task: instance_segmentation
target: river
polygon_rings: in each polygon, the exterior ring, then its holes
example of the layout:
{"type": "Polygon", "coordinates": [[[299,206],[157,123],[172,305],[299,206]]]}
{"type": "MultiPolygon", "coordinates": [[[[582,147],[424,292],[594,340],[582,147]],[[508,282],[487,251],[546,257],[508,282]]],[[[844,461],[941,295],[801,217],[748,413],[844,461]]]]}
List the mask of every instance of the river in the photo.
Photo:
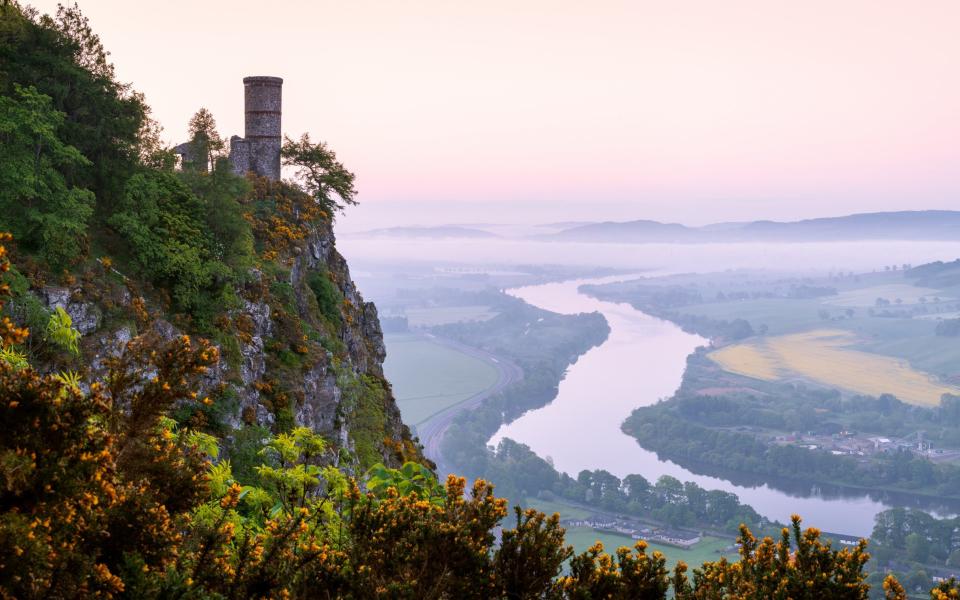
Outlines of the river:
{"type": "Polygon", "coordinates": [[[884,503],[857,492],[833,490],[831,498],[822,490],[800,485],[799,495],[765,485],[753,486],[738,485],[727,479],[697,474],[640,447],[634,439],[621,431],[620,426],[635,407],[648,405],[671,396],[680,384],[688,355],[697,347],[706,343],[705,339],[685,332],[673,324],[642,313],[629,305],[598,300],[578,292],[578,286],[589,283],[604,283],[621,280],[621,276],[584,280],[577,280],[511,289],[509,293],[543,309],[565,314],[598,311],[607,319],[612,332],[606,342],[583,355],[568,371],[560,386],[557,398],[549,405],[529,412],[511,423],[503,426],[491,440],[494,445],[504,436],[525,444],[542,457],[549,457],[557,468],[574,476],[583,469],[604,469],[620,477],[633,473],[641,474],[652,482],[662,475],[670,475],[682,481],[693,481],[706,489],[722,489],[733,493],[766,517],[787,523],[793,512],[802,515],[806,523],[831,532],[865,536],[871,533],[875,514],[889,507],[884,503]]]}

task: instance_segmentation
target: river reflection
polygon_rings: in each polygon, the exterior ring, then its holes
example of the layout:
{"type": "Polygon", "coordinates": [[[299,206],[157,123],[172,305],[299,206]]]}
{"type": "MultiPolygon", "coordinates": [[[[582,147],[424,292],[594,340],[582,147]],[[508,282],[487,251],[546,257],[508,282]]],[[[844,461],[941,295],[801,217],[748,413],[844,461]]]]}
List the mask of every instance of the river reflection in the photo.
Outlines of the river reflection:
{"type": "Polygon", "coordinates": [[[683,481],[693,481],[707,489],[722,489],[734,493],[766,517],[786,522],[793,513],[801,514],[807,523],[832,532],[866,536],[871,532],[875,514],[893,505],[920,506],[918,498],[893,494],[870,496],[856,490],[799,483],[793,480],[763,484],[751,475],[722,473],[714,469],[684,468],[640,447],[635,440],[622,432],[620,425],[635,407],[647,405],[671,396],[680,384],[688,355],[707,340],[681,331],[679,327],[635,310],[629,305],[598,300],[577,292],[579,285],[623,280],[622,276],[546,284],[507,290],[511,294],[544,309],[565,314],[599,311],[607,318],[611,331],[608,341],[584,354],[568,371],[553,403],[530,412],[500,429],[490,441],[493,445],[505,436],[527,445],[541,457],[550,457],[557,469],[575,475],[583,469],[604,469],[620,477],[637,472],[651,481],[668,474],[683,481]]]}

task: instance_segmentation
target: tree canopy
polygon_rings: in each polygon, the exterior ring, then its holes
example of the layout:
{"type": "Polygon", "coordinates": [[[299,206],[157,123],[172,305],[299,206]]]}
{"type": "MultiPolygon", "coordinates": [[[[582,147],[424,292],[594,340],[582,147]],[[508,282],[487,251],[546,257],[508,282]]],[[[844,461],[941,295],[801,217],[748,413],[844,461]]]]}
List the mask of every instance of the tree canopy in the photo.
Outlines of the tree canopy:
{"type": "Polygon", "coordinates": [[[285,165],[297,167],[297,176],[308,193],[312,195],[330,217],[347,206],[357,204],[355,199],[356,193],[354,186],[355,175],[346,169],[336,156],[335,152],[324,142],[312,143],[308,134],[304,134],[297,140],[285,138],[281,153],[285,165]]]}

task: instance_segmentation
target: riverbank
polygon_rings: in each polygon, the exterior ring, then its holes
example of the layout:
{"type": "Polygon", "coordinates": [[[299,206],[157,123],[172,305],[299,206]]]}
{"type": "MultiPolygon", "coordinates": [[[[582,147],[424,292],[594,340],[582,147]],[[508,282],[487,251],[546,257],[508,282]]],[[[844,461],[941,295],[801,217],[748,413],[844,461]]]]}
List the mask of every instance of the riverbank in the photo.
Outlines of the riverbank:
{"type": "MultiPolygon", "coordinates": [[[[852,345],[883,344],[889,339],[902,341],[900,352],[912,353],[918,342],[934,337],[932,324],[909,322],[895,328],[891,319],[847,307],[840,313],[833,309],[889,289],[915,301],[914,310],[928,310],[917,294],[890,273],[794,278],[784,274],[721,273],[709,275],[688,275],[580,287],[580,291],[606,302],[627,302],[634,308],[710,338],[710,346],[689,356],[678,389],[666,402],[636,407],[622,429],[658,455],[698,473],[730,479],[759,479],[782,490],[831,488],[831,495],[868,495],[885,503],[950,513],[960,508],[960,470],[954,463],[960,431],[952,414],[958,398],[937,396],[935,410],[929,407],[930,376],[912,370],[904,355],[898,359],[847,348],[852,345]],[[736,353],[737,363],[749,365],[753,370],[734,369],[721,357],[736,353]],[[787,346],[785,341],[796,338],[821,341],[825,348],[808,341],[787,346]],[[763,352],[776,345],[782,354],[771,358],[763,352]],[[851,387],[874,390],[874,395],[852,392],[851,387]],[[896,364],[896,372],[877,374],[893,369],[874,365],[896,364]]],[[[949,293],[943,289],[936,301],[943,305],[949,293]]]]}
{"type": "Polygon", "coordinates": [[[672,396],[681,383],[687,357],[708,340],[684,332],[674,324],[646,315],[627,304],[603,301],[578,293],[579,285],[608,283],[619,278],[596,278],[512,289],[509,293],[543,309],[565,314],[599,311],[612,328],[607,341],[583,355],[567,370],[556,397],[548,406],[530,412],[499,430],[489,442],[493,444],[506,437],[527,445],[539,456],[549,458],[559,471],[576,474],[583,470],[604,469],[621,478],[629,474],[639,474],[652,482],[665,474],[706,488],[732,492],[767,518],[787,522],[792,512],[803,515],[806,522],[820,528],[858,536],[869,536],[873,526],[873,517],[888,506],[866,496],[838,499],[827,499],[811,494],[788,493],[765,485],[739,486],[725,479],[695,473],[640,447],[635,441],[621,431],[621,425],[633,409],[672,396]]]}

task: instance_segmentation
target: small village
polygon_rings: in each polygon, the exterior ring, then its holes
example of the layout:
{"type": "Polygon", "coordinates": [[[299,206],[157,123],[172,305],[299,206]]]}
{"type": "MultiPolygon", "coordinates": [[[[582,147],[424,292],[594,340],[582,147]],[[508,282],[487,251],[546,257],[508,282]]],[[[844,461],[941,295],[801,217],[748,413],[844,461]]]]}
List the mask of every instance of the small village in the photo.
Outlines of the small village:
{"type": "Polygon", "coordinates": [[[589,519],[566,519],[561,522],[566,527],[588,527],[600,532],[619,534],[630,537],[635,540],[643,539],[650,542],[672,546],[688,550],[701,541],[702,537],[701,533],[693,531],[680,529],[671,529],[647,526],[633,521],[597,516],[589,519]]]}
{"type": "Polygon", "coordinates": [[[797,432],[773,437],[774,442],[783,445],[796,445],[812,450],[824,450],[839,456],[867,457],[885,453],[908,451],[918,456],[937,462],[960,460],[960,449],[934,447],[932,443],[924,438],[924,432],[920,431],[901,438],[892,438],[845,430],[830,434],[810,432],[797,432]]]}

